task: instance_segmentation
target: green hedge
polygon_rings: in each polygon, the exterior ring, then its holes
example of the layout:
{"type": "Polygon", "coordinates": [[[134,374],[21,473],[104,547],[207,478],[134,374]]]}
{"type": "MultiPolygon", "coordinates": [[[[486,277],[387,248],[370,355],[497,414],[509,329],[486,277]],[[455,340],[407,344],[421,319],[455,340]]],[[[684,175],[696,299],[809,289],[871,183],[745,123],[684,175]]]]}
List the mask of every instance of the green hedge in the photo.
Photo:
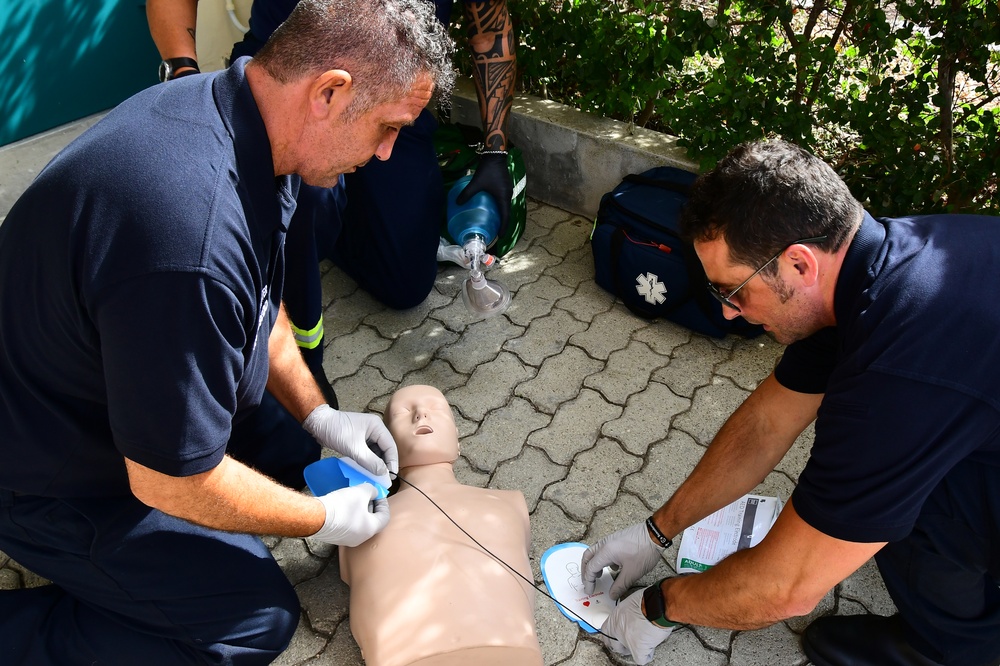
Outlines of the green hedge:
{"type": "Polygon", "coordinates": [[[591,112],[673,134],[708,169],[737,142],[775,136],[798,143],[832,164],[874,214],[901,214],[940,211],[1000,213],[997,189],[1000,154],[998,135],[1000,84],[1000,15],[996,0],[874,2],[870,0],[816,1],[808,7],[763,0],[719,0],[710,7],[672,0],[569,0],[561,4],[537,0],[508,0],[518,39],[518,62],[521,90],[591,112]]]}

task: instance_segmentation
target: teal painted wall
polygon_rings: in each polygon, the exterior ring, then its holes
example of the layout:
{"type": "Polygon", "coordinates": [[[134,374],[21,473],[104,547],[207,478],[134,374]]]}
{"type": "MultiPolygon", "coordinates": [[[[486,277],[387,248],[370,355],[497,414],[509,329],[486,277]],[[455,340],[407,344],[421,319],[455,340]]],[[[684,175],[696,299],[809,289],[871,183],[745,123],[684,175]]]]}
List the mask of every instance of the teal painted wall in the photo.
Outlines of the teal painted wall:
{"type": "Polygon", "coordinates": [[[112,107],[136,92],[157,82],[158,55],[149,33],[145,15],[145,4],[140,0],[0,0],[0,146],[112,107]]]}

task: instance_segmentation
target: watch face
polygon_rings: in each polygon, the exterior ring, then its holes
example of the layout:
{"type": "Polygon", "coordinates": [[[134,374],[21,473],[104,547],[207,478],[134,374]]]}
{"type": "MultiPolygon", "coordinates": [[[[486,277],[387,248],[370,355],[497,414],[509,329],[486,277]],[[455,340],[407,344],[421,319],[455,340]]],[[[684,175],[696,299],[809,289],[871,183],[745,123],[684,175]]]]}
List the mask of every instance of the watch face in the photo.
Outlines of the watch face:
{"type": "Polygon", "coordinates": [[[164,82],[168,80],[171,70],[169,63],[165,61],[161,61],[158,73],[160,82],[164,82]]]}

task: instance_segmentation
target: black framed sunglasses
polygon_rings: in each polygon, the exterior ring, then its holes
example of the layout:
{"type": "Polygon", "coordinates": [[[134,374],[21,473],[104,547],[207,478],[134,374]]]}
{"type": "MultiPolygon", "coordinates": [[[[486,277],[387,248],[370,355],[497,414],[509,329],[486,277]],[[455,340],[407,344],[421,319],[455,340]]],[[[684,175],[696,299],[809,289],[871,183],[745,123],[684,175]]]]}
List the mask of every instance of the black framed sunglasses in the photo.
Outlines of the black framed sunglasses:
{"type": "Polygon", "coordinates": [[[738,313],[742,313],[742,309],[731,300],[733,296],[771,263],[783,254],[783,252],[793,245],[799,244],[820,243],[828,239],[827,235],[800,239],[787,244],[739,285],[732,290],[726,293],[717,288],[712,282],[707,281],[707,287],[711,295],[723,305],[732,309],[738,313]]]}

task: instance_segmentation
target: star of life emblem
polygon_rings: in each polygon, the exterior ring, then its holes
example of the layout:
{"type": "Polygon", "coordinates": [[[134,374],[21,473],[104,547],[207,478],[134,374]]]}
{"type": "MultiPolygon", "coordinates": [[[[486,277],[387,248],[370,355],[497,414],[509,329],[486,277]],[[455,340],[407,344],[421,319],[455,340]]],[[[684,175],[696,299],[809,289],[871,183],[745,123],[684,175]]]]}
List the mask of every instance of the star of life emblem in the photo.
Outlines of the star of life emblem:
{"type": "Polygon", "coordinates": [[[665,300],[666,287],[663,283],[659,281],[658,276],[650,272],[643,274],[639,274],[636,279],[636,290],[639,295],[643,296],[647,303],[657,305],[662,304],[665,300]]]}

